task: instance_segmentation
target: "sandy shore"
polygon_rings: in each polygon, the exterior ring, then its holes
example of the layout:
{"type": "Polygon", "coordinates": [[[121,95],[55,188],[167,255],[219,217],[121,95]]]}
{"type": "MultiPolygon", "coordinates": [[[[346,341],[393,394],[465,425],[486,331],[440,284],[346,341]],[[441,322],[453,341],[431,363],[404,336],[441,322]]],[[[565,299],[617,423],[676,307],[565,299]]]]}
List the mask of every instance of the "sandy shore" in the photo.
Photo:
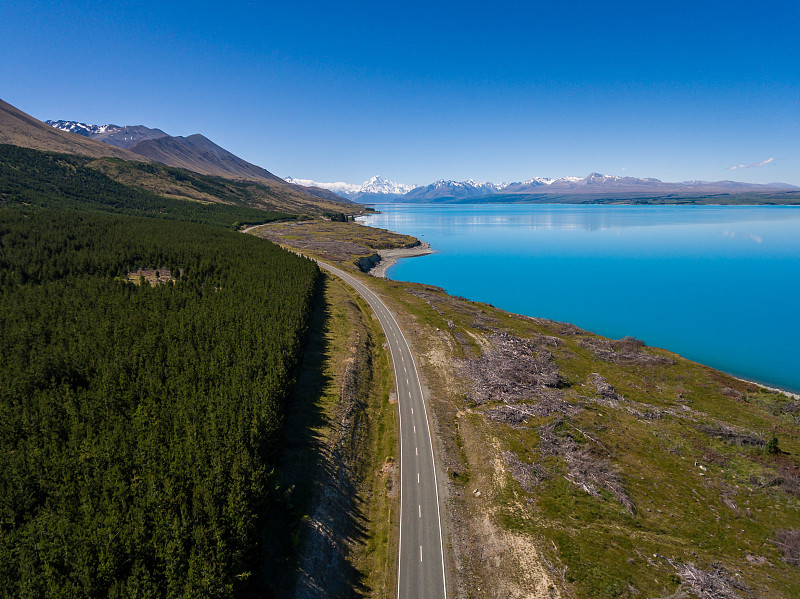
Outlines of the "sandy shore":
{"type": "Polygon", "coordinates": [[[369,274],[376,277],[385,278],[385,273],[387,269],[396,263],[399,259],[404,258],[420,256],[434,253],[429,244],[425,242],[420,242],[420,245],[410,248],[378,250],[381,260],[374,268],[370,269],[369,274]]]}

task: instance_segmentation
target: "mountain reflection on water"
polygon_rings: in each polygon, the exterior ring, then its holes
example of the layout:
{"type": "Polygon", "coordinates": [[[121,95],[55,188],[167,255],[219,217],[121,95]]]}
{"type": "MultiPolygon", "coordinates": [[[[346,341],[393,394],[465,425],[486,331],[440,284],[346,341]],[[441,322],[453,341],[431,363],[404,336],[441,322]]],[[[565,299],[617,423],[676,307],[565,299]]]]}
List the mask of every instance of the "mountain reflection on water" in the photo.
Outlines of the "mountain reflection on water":
{"type": "Polygon", "coordinates": [[[657,206],[597,205],[450,204],[446,205],[436,204],[391,204],[375,206],[382,214],[363,217],[359,220],[368,224],[390,229],[394,226],[417,225],[422,217],[428,227],[436,227],[445,232],[456,226],[471,230],[490,225],[521,227],[531,230],[564,229],[581,229],[590,231],[629,227],[713,224],[791,219],[800,220],[800,207],[769,206],[765,207],[737,206],[657,206]]]}

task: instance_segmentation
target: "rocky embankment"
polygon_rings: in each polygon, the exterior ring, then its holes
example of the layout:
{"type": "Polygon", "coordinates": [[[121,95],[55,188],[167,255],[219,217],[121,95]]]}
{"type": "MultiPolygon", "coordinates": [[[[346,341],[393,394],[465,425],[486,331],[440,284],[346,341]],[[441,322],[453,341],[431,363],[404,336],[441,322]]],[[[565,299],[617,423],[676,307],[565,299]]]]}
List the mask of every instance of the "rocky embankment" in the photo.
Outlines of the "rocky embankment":
{"type": "Polygon", "coordinates": [[[404,258],[420,256],[433,253],[433,251],[428,243],[417,240],[416,242],[407,245],[401,248],[387,249],[383,249],[369,256],[361,257],[355,262],[362,272],[366,272],[373,276],[384,278],[387,269],[397,263],[399,259],[404,258]]]}

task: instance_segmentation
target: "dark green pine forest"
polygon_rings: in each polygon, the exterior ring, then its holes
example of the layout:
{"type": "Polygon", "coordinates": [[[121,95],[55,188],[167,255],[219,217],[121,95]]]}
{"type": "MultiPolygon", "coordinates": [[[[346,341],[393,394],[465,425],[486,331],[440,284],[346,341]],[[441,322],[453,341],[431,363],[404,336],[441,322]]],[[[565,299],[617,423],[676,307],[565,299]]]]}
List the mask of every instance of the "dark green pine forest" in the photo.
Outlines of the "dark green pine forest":
{"type": "MultiPolygon", "coordinates": [[[[93,160],[87,157],[39,151],[0,143],[0,206],[19,205],[34,207],[52,207],[60,210],[99,211],[131,215],[141,215],[172,220],[209,224],[234,229],[243,225],[264,223],[290,217],[290,214],[264,210],[243,205],[240,198],[228,195],[219,198],[231,203],[201,203],[165,197],[144,189],[123,184],[88,166],[93,160]]],[[[145,163],[125,163],[117,159],[115,162],[146,174],[167,171],[175,178],[189,181],[200,191],[213,193],[223,191],[224,187],[215,183],[222,180],[215,177],[199,175],[180,169],[150,165],[145,163]]],[[[226,181],[228,186],[236,186],[236,182],[226,181]]]]}
{"type": "Polygon", "coordinates": [[[285,216],[244,207],[195,205],[121,185],[81,165],[83,159],[4,146],[0,154],[0,597],[230,597],[274,594],[271,574],[283,566],[265,541],[272,523],[287,517],[277,460],[285,432],[284,417],[293,392],[319,273],[315,264],[263,240],[229,230],[244,222],[264,222],[285,216]],[[136,275],[146,269],[159,271],[159,280],[136,275]]]}

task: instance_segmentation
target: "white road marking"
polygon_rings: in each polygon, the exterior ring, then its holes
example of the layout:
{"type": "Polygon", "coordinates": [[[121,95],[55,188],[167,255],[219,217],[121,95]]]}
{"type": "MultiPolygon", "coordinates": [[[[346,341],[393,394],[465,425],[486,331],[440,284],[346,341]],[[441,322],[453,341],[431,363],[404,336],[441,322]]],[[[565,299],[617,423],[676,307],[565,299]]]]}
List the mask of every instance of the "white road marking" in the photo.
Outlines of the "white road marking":
{"type": "Polygon", "coordinates": [[[420,475],[418,471],[417,476],[417,481],[419,485],[420,482],[420,475]]]}
{"type": "MultiPolygon", "coordinates": [[[[398,326],[392,314],[381,301],[378,296],[352,277],[331,266],[320,262],[320,266],[340,276],[347,281],[363,295],[376,313],[386,314],[388,322],[382,324],[388,336],[388,327],[392,327],[391,333],[396,338],[398,334],[403,338],[403,344],[398,343],[396,348],[390,344],[390,349],[397,349],[400,354],[401,361],[405,361],[405,353],[411,363],[411,369],[416,372],[416,362],[403,332],[398,326]]],[[[436,498],[437,517],[442,571],[442,591],[444,599],[447,599],[446,577],[442,533],[441,528],[440,499],[436,482],[435,458],[432,441],[429,447],[434,467],[433,471],[434,487],[436,498]]],[[[402,525],[399,534],[398,570],[400,566],[399,556],[403,554],[402,547],[404,538],[402,525]]],[[[423,415],[430,440],[432,436],[426,413],[423,408],[423,415]]],[[[397,595],[401,594],[400,577],[398,575],[397,586],[397,595]]],[[[398,361],[393,359],[395,370],[395,378],[397,379],[398,361]]],[[[417,378],[415,382],[422,394],[421,382],[417,378]]],[[[423,561],[422,548],[420,544],[420,562],[423,561]]],[[[400,521],[403,522],[401,500],[400,515],[400,521]]],[[[400,447],[401,464],[403,448],[401,442],[400,447]]],[[[424,408],[424,395],[421,399],[424,408]]],[[[415,448],[415,452],[418,457],[418,448],[415,448]]],[[[402,421],[402,412],[399,416],[402,421]]]]}
{"type": "Polygon", "coordinates": [[[418,510],[419,518],[421,518],[421,505],[418,504],[418,510]]]}
{"type": "Polygon", "coordinates": [[[415,455],[419,456],[418,455],[418,449],[419,448],[415,447],[415,455]]]}
{"type": "Polygon", "coordinates": [[[413,431],[415,434],[416,432],[416,428],[414,424],[413,431]]]}

